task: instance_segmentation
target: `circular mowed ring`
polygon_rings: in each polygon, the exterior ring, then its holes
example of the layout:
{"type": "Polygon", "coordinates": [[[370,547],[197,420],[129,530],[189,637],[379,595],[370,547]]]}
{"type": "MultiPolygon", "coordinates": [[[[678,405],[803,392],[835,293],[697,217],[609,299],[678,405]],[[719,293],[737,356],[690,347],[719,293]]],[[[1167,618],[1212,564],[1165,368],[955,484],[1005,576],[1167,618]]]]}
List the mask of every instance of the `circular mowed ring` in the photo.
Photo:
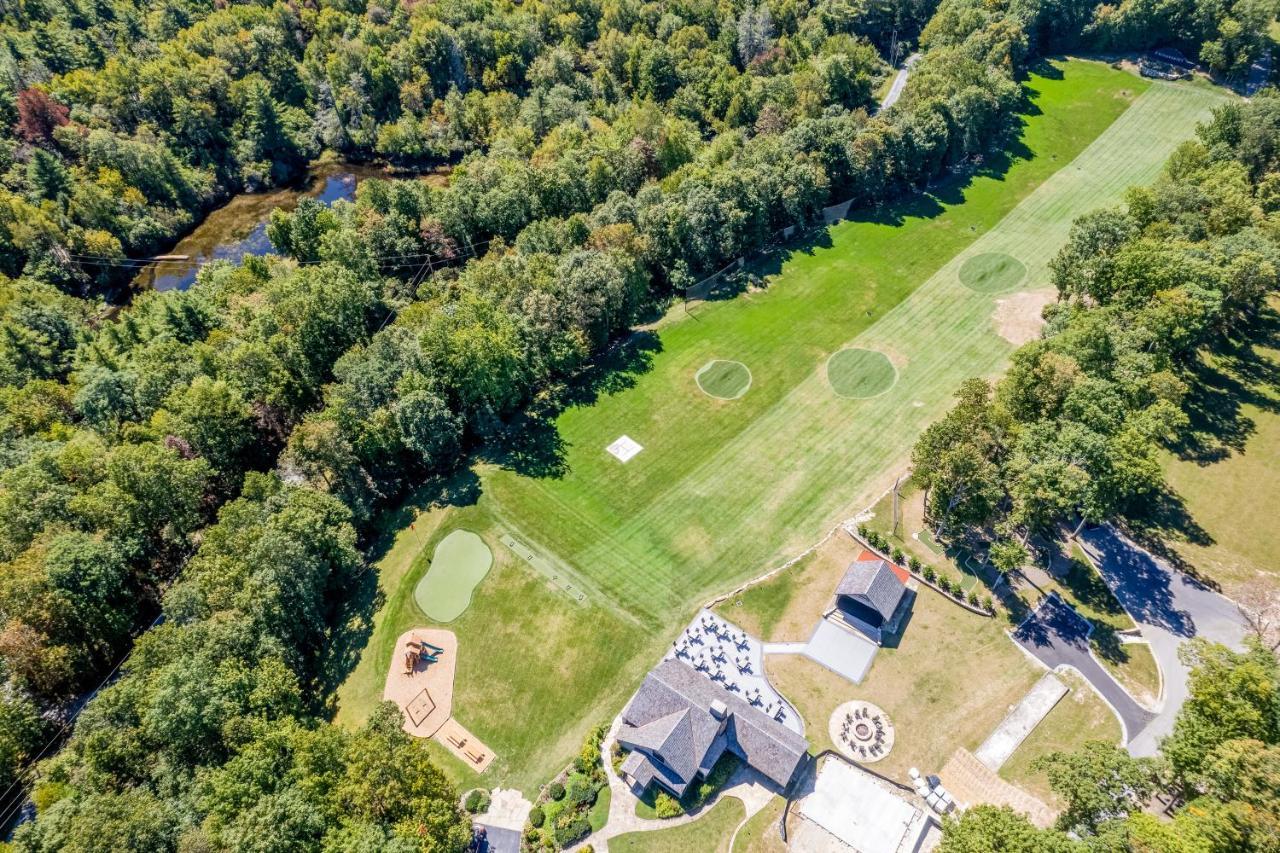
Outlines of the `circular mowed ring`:
{"type": "Polygon", "coordinates": [[[839,396],[854,399],[865,399],[878,396],[888,391],[897,381],[897,370],[888,357],[879,351],[857,348],[848,348],[837,351],[829,358],[826,365],[827,379],[834,392],[839,396]]]}
{"type": "Polygon", "coordinates": [[[1002,253],[983,253],[974,256],[965,261],[959,271],[959,278],[964,285],[977,292],[987,294],[997,293],[1009,290],[1017,286],[1026,276],[1026,268],[1024,264],[1012,256],[1002,253]]]}
{"type": "Polygon", "coordinates": [[[695,380],[700,389],[706,394],[717,399],[734,400],[743,396],[748,390],[752,382],[752,374],[745,364],[737,361],[716,359],[709,362],[700,368],[695,375],[695,380]]]}

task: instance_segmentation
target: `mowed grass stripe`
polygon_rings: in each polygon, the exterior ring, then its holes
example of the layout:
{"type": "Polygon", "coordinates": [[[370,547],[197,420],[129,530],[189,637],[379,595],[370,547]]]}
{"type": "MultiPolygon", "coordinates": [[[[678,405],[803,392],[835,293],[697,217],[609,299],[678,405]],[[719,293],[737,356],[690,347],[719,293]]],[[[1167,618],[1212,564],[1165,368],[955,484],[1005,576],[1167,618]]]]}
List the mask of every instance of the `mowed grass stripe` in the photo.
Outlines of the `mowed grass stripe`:
{"type": "Polygon", "coordinates": [[[1030,286],[1053,251],[1045,236],[1046,219],[1064,238],[1071,219],[1132,183],[1154,176],[1167,152],[1151,143],[1185,138],[1205,111],[1202,91],[1157,87],[1091,63],[1063,63],[1067,81],[1036,81],[1044,114],[1028,118],[1026,142],[1039,157],[1012,165],[1002,180],[979,178],[963,190],[968,204],[944,207],[920,198],[900,229],[896,224],[843,223],[830,230],[834,247],[795,257],[767,293],[707,307],[697,319],[665,328],[652,373],[639,375],[633,388],[564,415],[559,421],[571,472],[562,479],[537,481],[507,472],[486,473],[486,492],[509,514],[624,606],[660,618],[717,586],[750,573],[779,551],[813,538],[824,521],[868,491],[875,476],[902,458],[918,430],[943,408],[958,378],[999,366],[1010,346],[987,331],[992,300],[949,281],[969,311],[957,313],[929,285],[975,251],[1007,251],[1028,265],[1030,286]],[[829,353],[848,343],[887,351],[909,371],[889,393],[869,401],[836,400],[818,372],[829,353]],[[929,291],[928,311],[913,310],[910,327],[878,339],[857,337],[867,311],[886,301],[885,287],[910,289],[910,272],[931,257],[927,240],[954,247],[950,260],[922,272],[920,289],[872,328],[876,330],[929,291]],[[731,407],[716,406],[698,391],[692,375],[713,357],[738,359],[754,366],[752,392],[731,407]],[[645,445],[645,451],[625,467],[603,454],[603,446],[625,431],[645,445]],[[922,344],[943,349],[960,375],[934,371],[922,385],[916,370],[929,364],[916,348],[922,344]],[[1121,88],[1148,93],[1100,139],[1093,139],[1123,107],[1121,88]],[[1056,172],[1046,152],[1083,152],[1056,172]],[[1135,131],[1145,137],[1138,146],[1130,138],[1135,131]]]}
{"type": "MultiPolygon", "coordinates": [[[[864,491],[878,473],[905,459],[917,434],[949,406],[951,391],[968,375],[991,375],[1003,365],[1013,347],[993,332],[989,319],[997,297],[975,293],[959,283],[958,269],[969,256],[998,250],[1021,260],[1029,269],[1022,290],[1048,285],[1047,262],[1066,238],[1072,219],[1089,210],[1119,201],[1126,187],[1153,179],[1168,156],[1221,99],[1209,91],[1160,85],[1152,87],[1100,139],[1033,193],[988,234],[982,236],[868,330],[846,345],[884,351],[900,359],[898,383],[880,397],[865,402],[841,400],[832,394],[819,370],[653,503],[630,527],[661,530],[689,515],[684,510],[694,498],[710,495],[713,484],[722,483],[715,509],[717,524],[726,534],[720,560],[746,559],[751,550],[736,543],[765,524],[798,524],[819,528],[822,518],[872,496],[864,491]],[[804,477],[788,478],[787,471],[803,472],[804,477]]],[[[718,572],[716,566],[670,566],[669,582],[697,596],[718,572]]]]}
{"type": "MultiPolygon", "coordinates": [[[[536,526],[542,539],[570,561],[592,572],[625,606],[663,616],[687,596],[683,585],[670,584],[672,566],[711,563],[722,546],[717,515],[724,514],[718,491],[734,484],[710,482],[687,500],[687,517],[670,530],[632,523],[661,494],[683,478],[692,485],[689,468],[736,438],[857,330],[871,323],[863,315],[899,300],[977,236],[967,228],[987,229],[1063,164],[1093,141],[1127,105],[1123,90],[1143,91],[1148,84],[1095,63],[1064,62],[1065,80],[1032,80],[1042,112],[1028,119],[1024,139],[1038,157],[1016,163],[997,178],[977,178],[960,191],[942,187],[949,208],[930,196],[909,200],[886,222],[843,223],[830,230],[834,248],[792,258],[776,285],[767,293],[712,306],[694,322],[677,323],[662,330],[663,346],[652,371],[639,377],[634,387],[563,415],[557,424],[566,443],[570,474],[558,480],[533,480],[502,471],[486,478],[486,493],[501,496],[502,510],[536,526]],[[759,364],[752,394],[730,418],[693,399],[692,374],[707,358],[719,355],[759,364]],[[625,467],[601,450],[624,429],[646,446],[645,453],[625,467]],[[930,242],[955,248],[941,253],[930,242]]],[[[786,459],[763,456],[754,463],[784,476],[786,459]]],[[[724,577],[751,570],[746,566],[722,566],[724,577]]],[[[798,544],[813,531],[799,529],[791,544],[798,544]]],[[[754,532],[777,541],[776,528],[754,532]]],[[[797,456],[806,449],[803,443],[789,447],[797,456]]]]}

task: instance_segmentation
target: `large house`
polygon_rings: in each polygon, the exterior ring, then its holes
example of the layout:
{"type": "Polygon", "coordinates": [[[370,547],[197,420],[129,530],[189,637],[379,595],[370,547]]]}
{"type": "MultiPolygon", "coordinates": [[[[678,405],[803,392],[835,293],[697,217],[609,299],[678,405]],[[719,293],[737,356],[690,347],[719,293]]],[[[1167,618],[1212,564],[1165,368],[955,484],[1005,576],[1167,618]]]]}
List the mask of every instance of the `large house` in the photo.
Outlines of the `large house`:
{"type": "Polygon", "coordinates": [[[725,751],[730,751],[782,788],[788,785],[806,760],[809,745],[805,737],[718,685],[679,659],[666,659],[651,671],[624,711],[617,742],[631,750],[621,767],[621,776],[638,795],[655,782],[679,798],[690,785],[708,774],[725,751]]]}
{"type": "Polygon", "coordinates": [[[836,588],[834,609],[832,614],[871,639],[878,644],[883,644],[885,636],[895,632],[909,608],[910,597],[906,595],[909,573],[868,551],[863,551],[848,568],[836,588]]]}

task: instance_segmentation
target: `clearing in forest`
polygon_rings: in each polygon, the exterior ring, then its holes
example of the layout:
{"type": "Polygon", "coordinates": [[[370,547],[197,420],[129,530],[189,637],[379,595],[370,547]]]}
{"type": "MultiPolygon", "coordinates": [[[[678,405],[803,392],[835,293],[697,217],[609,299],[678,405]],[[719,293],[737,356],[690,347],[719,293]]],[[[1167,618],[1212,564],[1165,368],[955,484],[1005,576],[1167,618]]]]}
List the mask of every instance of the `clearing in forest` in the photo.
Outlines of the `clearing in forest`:
{"type": "MultiPolygon", "coordinates": [[[[484,536],[503,570],[488,578],[455,626],[464,649],[486,648],[487,655],[460,658],[455,713],[504,758],[491,772],[529,790],[547,779],[574,753],[583,732],[615,711],[695,607],[819,539],[834,522],[871,503],[901,469],[919,432],[948,408],[954,388],[968,376],[998,374],[1013,348],[994,320],[998,301],[1047,284],[1047,264],[1076,216],[1120,199],[1125,187],[1153,180],[1167,157],[1224,96],[1203,88],[1152,83],[1091,61],[1056,62],[1026,84],[1033,102],[1013,154],[895,205],[834,225],[814,244],[756,269],[769,285],[743,298],[701,304],[691,318],[679,310],[615,355],[608,380],[590,402],[568,409],[538,433],[541,477],[488,465],[481,469],[475,504],[435,511],[434,529],[463,524],[484,536]],[[503,551],[499,531],[509,532],[578,573],[593,590],[589,614],[503,551]],[[716,358],[750,364],[751,390],[730,404],[711,398],[690,378],[716,358]],[[856,393],[843,396],[831,381],[828,362],[840,351],[873,351],[885,360],[879,369],[861,355],[839,372],[856,393]],[[625,466],[604,450],[623,433],[645,448],[640,457],[625,466]],[[1001,256],[981,262],[961,281],[966,261],[985,255],[1001,256]]],[[[412,584],[424,567],[401,558],[381,575],[391,603],[378,615],[363,662],[339,693],[340,715],[358,721],[377,698],[369,672],[385,673],[384,655],[410,615],[391,584],[412,584]]]]}

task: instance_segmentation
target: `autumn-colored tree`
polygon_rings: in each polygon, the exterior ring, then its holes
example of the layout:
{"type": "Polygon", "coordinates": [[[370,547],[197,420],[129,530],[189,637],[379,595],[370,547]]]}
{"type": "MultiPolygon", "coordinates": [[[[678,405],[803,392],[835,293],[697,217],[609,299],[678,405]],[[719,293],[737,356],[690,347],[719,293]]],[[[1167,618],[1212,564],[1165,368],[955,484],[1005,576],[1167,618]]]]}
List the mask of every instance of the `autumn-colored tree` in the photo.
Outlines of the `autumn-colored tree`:
{"type": "Polygon", "coordinates": [[[17,99],[18,120],[15,126],[15,132],[23,139],[31,144],[48,145],[52,143],[54,129],[69,123],[69,108],[56,101],[43,90],[36,88],[29,88],[19,92],[17,99]]]}

